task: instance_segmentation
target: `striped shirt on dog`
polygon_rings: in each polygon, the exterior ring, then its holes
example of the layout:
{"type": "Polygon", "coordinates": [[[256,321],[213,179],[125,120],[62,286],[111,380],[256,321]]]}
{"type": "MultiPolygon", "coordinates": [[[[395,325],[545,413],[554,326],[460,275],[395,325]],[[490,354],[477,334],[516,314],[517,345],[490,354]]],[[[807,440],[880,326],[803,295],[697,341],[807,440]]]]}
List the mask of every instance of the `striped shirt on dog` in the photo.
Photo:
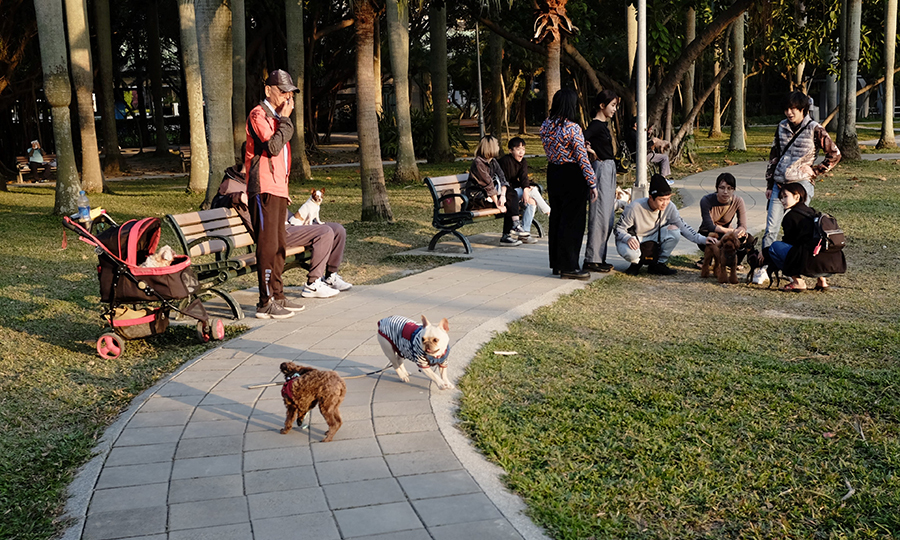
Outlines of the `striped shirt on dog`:
{"type": "Polygon", "coordinates": [[[420,334],[425,329],[410,318],[399,316],[393,316],[378,320],[378,333],[389,341],[398,355],[416,363],[419,368],[427,368],[437,365],[445,367],[448,357],[449,347],[442,358],[435,358],[425,353],[420,334]]]}

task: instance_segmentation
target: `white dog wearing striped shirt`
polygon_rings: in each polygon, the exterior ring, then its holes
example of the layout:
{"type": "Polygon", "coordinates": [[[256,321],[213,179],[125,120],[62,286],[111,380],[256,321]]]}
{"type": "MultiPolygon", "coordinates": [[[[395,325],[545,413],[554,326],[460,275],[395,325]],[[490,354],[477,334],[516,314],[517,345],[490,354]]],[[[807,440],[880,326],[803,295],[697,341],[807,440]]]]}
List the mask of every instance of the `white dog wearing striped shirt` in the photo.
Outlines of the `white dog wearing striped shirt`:
{"type": "Polygon", "coordinates": [[[400,316],[388,317],[378,321],[378,339],[383,351],[390,361],[402,381],[409,382],[409,374],[403,364],[404,358],[416,363],[419,369],[423,372],[443,390],[456,388],[449,380],[447,371],[449,351],[449,323],[445,317],[437,326],[431,324],[423,314],[421,326],[411,319],[400,316]],[[440,377],[431,369],[438,365],[440,372],[440,377]]]}

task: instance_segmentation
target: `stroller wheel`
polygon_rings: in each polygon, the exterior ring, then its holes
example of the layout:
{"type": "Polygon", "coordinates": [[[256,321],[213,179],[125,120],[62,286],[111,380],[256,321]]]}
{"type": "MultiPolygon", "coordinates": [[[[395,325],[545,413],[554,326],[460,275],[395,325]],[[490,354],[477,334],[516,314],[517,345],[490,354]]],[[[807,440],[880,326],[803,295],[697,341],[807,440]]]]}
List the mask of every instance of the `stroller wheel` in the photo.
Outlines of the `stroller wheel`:
{"type": "Polygon", "coordinates": [[[117,359],[124,351],[124,341],[121,337],[114,333],[105,333],[98,338],[96,348],[99,356],[104,359],[117,359]]]}
{"type": "Polygon", "coordinates": [[[224,322],[218,318],[210,318],[209,323],[210,335],[212,339],[217,340],[223,340],[225,336],[224,322]]]}
{"type": "Polygon", "coordinates": [[[202,321],[198,321],[196,328],[196,333],[198,340],[202,343],[207,343],[211,338],[208,324],[202,321]]]}

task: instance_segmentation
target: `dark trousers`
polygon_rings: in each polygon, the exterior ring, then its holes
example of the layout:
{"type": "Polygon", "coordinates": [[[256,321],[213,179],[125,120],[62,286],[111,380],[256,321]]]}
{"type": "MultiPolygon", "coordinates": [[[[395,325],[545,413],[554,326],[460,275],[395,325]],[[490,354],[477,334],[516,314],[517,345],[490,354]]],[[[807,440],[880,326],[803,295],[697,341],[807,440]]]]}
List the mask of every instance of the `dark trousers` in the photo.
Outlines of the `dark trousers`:
{"type": "Polygon", "coordinates": [[[254,239],[256,246],[259,295],[258,307],[262,307],[272,299],[284,299],[282,273],[285,263],[286,237],[285,222],[287,214],[288,199],[264,193],[252,195],[249,199],[249,207],[254,239]]]}
{"type": "Polygon", "coordinates": [[[547,174],[547,185],[553,208],[549,220],[548,245],[550,267],[557,270],[568,271],[580,269],[579,255],[586,225],[586,208],[589,197],[589,191],[583,174],[578,164],[574,163],[554,164],[549,162],[547,174]]]}
{"type": "Polygon", "coordinates": [[[514,216],[518,218],[519,212],[520,199],[518,194],[514,188],[509,187],[506,192],[506,205],[507,211],[504,217],[503,230],[503,235],[508,235],[513,227],[513,218],[514,216]]]}
{"type": "Polygon", "coordinates": [[[45,162],[41,163],[35,162],[29,162],[29,167],[34,181],[41,180],[45,180],[49,177],[50,169],[49,163],[45,162]],[[38,175],[38,171],[40,168],[40,175],[38,175]]]}

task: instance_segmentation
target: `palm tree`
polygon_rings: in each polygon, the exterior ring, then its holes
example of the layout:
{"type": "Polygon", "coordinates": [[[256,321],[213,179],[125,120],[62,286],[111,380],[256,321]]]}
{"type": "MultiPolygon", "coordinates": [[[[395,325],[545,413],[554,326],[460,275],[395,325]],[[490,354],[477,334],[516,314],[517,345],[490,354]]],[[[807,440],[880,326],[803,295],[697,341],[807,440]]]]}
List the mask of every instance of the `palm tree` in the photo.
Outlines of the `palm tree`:
{"type": "MultiPolygon", "coordinates": [[[[246,139],[246,118],[248,113],[246,99],[246,39],[245,6],[244,0],[231,0],[232,8],[232,81],[233,86],[232,105],[232,119],[233,145],[234,155],[239,156],[241,146],[246,139]]],[[[290,21],[287,26],[288,33],[292,32],[290,21]]],[[[302,17],[301,19],[301,32],[302,30],[302,17]]]]}
{"type": "Polygon", "coordinates": [[[44,93],[52,108],[52,119],[56,152],[58,157],[57,180],[54,208],[54,213],[58,215],[66,215],[74,213],[77,209],[76,199],[81,186],[75,161],[69,107],[71,100],[71,87],[69,82],[65,32],[63,26],[63,10],[60,0],[34,0],[35,7],[43,73],[44,93]]]}
{"type": "Polygon", "coordinates": [[[734,23],[732,36],[733,42],[733,104],[732,127],[729,145],[729,150],[736,151],[746,151],[744,120],[744,53],[745,15],[740,15],[734,23]]]}
{"type": "Polygon", "coordinates": [[[539,14],[535,23],[535,32],[533,39],[537,42],[547,41],[547,62],[545,75],[546,81],[546,111],[549,116],[551,99],[561,87],[560,64],[560,56],[563,38],[567,35],[571,35],[578,31],[566,13],[567,0],[545,0],[538,2],[539,14]]]}
{"type": "Polygon", "coordinates": [[[109,7],[109,0],[94,0],[98,52],[99,83],[98,94],[105,154],[104,173],[109,176],[117,175],[121,169],[121,156],[119,147],[115,113],[115,99],[113,81],[113,64],[109,7]]]}
{"type": "Polygon", "coordinates": [[[429,25],[431,52],[431,67],[433,114],[433,127],[434,131],[433,142],[429,158],[429,162],[451,162],[455,159],[449,143],[447,112],[448,93],[447,30],[446,7],[442,2],[432,2],[429,12],[429,25]]]}
{"type": "Polygon", "coordinates": [[[844,4],[848,6],[847,15],[847,38],[844,46],[845,56],[843,60],[844,67],[843,76],[845,88],[841,98],[843,103],[841,108],[844,120],[840,128],[838,144],[844,159],[855,160],[861,159],[856,128],[856,86],[860,48],[860,40],[862,0],[850,0],[844,4]]]}
{"type": "Polygon", "coordinates": [[[354,0],[353,5],[356,35],[357,117],[357,127],[359,143],[362,202],[361,221],[392,221],[393,218],[386,190],[381,155],[378,127],[375,74],[374,69],[375,26],[379,13],[371,0],[354,0]]]}
{"type": "Polygon", "coordinates": [[[287,30],[287,54],[288,70],[295,78],[295,85],[299,90],[295,97],[296,108],[293,113],[295,130],[291,141],[292,159],[291,170],[302,179],[312,179],[312,173],[306,152],[305,137],[305,99],[304,95],[306,86],[305,77],[305,62],[304,23],[303,0],[286,0],[285,7],[287,30]]]}
{"type": "Polygon", "coordinates": [[[883,119],[880,139],[877,144],[877,148],[892,148],[896,146],[893,123],[893,119],[895,107],[894,100],[894,73],[897,20],[898,14],[898,0],[885,0],[885,70],[883,119]]]}
{"type": "Polygon", "coordinates": [[[194,0],[178,0],[182,55],[182,62],[185,75],[185,82],[187,97],[187,113],[189,117],[191,153],[191,169],[188,189],[195,194],[206,190],[209,179],[209,162],[205,131],[202,84],[197,38],[194,0]]]}
{"type": "Polygon", "coordinates": [[[206,188],[206,197],[202,207],[208,207],[216,193],[224,170],[234,164],[234,139],[232,121],[232,70],[225,68],[232,61],[231,10],[229,4],[220,0],[198,0],[196,4],[197,8],[197,38],[200,54],[200,65],[203,83],[203,95],[207,113],[207,132],[209,141],[210,167],[206,188]]]}
{"type": "MultiPolygon", "coordinates": [[[[683,83],[682,113],[685,119],[693,108],[694,102],[694,82],[695,72],[694,63],[692,63],[685,76],[683,83]]],[[[686,14],[685,39],[685,45],[689,44],[696,37],[696,10],[692,7],[688,7],[686,14]]],[[[693,124],[687,129],[690,134],[693,130],[693,124]]]]}
{"type": "Polygon", "coordinates": [[[147,15],[149,71],[151,83],[151,94],[153,105],[154,119],[156,134],[156,145],[155,156],[166,156],[169,151],[164,116],[162,108],[163,96],[162,65],[161,52],[162,48],[160,38],[158,0],[150,0],[148,4],[148,11],[147,15]]]}
{"type": "Polygon", "coordinates": [[[410,114],[409,83],[409,24],[408,20],[409,10],[408,0],[389,0],[386,9],[389,48],[396,104],[395,110],[399,137],[399,150],[396,167],[394,174],[394,179],[402,182],[419,181],[419,172],[416,164],[412,133],[412,126],[410,114]]]}
{"type": "Polygon", "coordinates": [[[103,189],[103,180],[99,158],[99,150],[96,135],[93,101],[93,74],[91,66],[90,45],[85,0],[65,0],[71,68],[77,106],[81,142],[82,162],[82,188],[89,193],[100,193],[103,189]]]}

